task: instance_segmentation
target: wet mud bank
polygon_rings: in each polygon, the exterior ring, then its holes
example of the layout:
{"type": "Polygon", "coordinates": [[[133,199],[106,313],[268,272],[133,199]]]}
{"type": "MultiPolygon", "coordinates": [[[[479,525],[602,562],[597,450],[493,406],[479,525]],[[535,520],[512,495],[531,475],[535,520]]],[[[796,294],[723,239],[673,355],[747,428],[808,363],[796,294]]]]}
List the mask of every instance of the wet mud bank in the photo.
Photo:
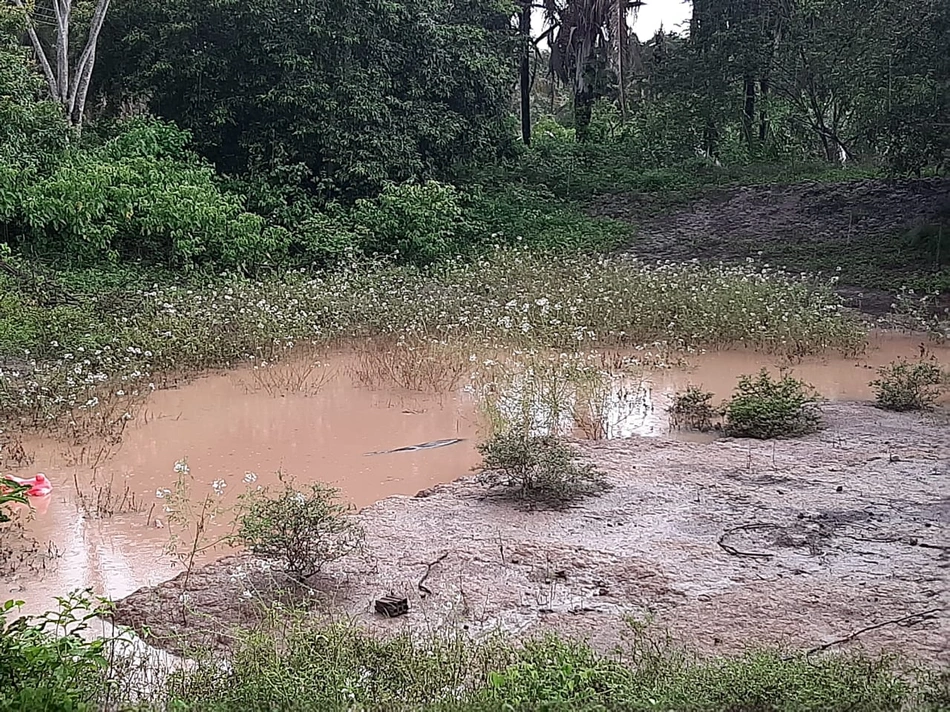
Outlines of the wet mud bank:
{"type": "Polygon", "coordinates": [[[862,646],[865,650],[898,652],[929,663],[950,664],[950,426],[946,414],[910,415],[887,413],[864,404],[841,403],[824,406],[825,430],[806,439],[770,442],[736,440],[696,443],[643,437],[577,444],[586,458],[606,471],[613,487],[606,493],[561,511],[525,511],[473,476],[428,490],[415,497],[392,496],[366,508],[358,514],[367,532],[366,549],[297,586],[246,555],[226,557],[192,572],[185,592],[183,576],[136,592],[117,602],[115,621],[147,635],[151,644],[179,651],[194,645],[230,646],[236,628],[254,626],[272,601],[306,603],[315,615],[348,616],[375,632],[465,630],[474,635],[500,629],[521,636],[553,629],[607,650],[629,633],[628,617],[644,620],[703,653],[730,652],[765,643],[818,651],[862,646]],[[394,620],[372,613],[374,599],[387,594],[409,597],[410,613],[394,620]]]}

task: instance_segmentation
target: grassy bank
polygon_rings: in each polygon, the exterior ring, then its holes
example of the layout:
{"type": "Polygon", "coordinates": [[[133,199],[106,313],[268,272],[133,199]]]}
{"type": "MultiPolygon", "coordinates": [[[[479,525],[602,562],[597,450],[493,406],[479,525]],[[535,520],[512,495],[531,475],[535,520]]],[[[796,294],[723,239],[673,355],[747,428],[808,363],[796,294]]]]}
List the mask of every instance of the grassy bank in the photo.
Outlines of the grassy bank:
{"type": "Polygon", "coordinates": [[[950,704],[947,674],[913,667],[904,661],[841,653],[813,654],[761,649],[734,656],[699,657],[637,622],[631,624],[626,642],[609,654],[600,654],[584,644],[549,635],[518,642],[498,634],[477,640],[455,633],[374,637],[346,623],[314,623],[295,610],[273,609],[256,629],[237,634],[229,653],[194,653],[195,664],[184,669],[150,655],[131,656],[117,652],[108,641],[85,642],[77,632],[93,621],[73,607],[79,599],[70,599],[58,613],[8,626],[0,642],[0,709],[56,712],[124,709],[142,712],[247,712],[259,710],[635,710],[663,712],[893,712],[939,712],[950,704]]]}
{"type": "Polygon", "coordinates": [[[862,327],[843,313],[830,285],[753,267],[716,267],[693,264],[645,264],[628,259],[580,255],[555,260],[545,254],[514,249],[498,249],[475,261],[455,260],[427,270],[373,262],[320,273],[289,272],[261,281],[233,278],[183,285],[155,284],[143,289],[101,289],[106,278],[70,284],[69,298],[51,306],[47,296],[10,290],[0,304],[0,410],[9,424],[39,426],[80,410],[88,414],[120,399],[107,418],[122,417],[127,410],[123,400],[177,377],[246,360],[274,361],[301,343],[328,348],[367,338],[416,343],[436,343],[459,350],[541,348],[577,351],[664,342],[672,349],[749,347],[797,356],[832,349],[850,352],[863,348],[862,327]]]}

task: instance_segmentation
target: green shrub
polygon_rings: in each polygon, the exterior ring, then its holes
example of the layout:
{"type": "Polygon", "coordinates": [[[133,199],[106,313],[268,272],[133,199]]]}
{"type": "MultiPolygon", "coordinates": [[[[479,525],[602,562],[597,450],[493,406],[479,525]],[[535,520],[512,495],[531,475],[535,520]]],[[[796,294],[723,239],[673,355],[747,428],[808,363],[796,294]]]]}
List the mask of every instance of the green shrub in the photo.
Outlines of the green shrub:
{"type": "Polygon", "coordinates": [[[879,378],[871,381],[870,386],[874,389],[877,407],[900,412],[930,409],[950,382],[950,375],[934,362],[922,362],[911,364],[902,358],[878,369],[879,378]]]}
{"type": "Polygon", "coordinates": [[[91,704],[105,689],[103,671],[107,666],[106,641],[98,638],[88,639],[84,635],[94,620],[108,611],[105,600],[92,598],[86,593],[75,593],[58,600],[58,608],[41,616],[10,619],[20,602],[8,601],[0,606],[0,710],[46,710],[50,712],[68,712],[91,709],[91,704]]]}
{"type": "Polygon", "coordinates": [[[580,204],[557,196],[542,186],[527,186],[514,183],[468,187],[464,195],[464,228],[468,231],[460,247],[468,251],[484,252],[486,246],[498,244],[518,244],[547,251],[567,252],[586,251],[608,251],[631,241],[634,231],[630,224],[619,220],[595,217],[586,214],[580,204]]]}
{"type": "Polygon", "coordinates": [[[400,261],[423,266],[455,252],[453,239],[462,227],[462,207],[457,190],[452,186],[433,181],[422,183],[388,184],[377,198],[358,200],[350,214],[350,219],[356,231],[365,235],[365,248],[367,252],[397,256],[400,261]]]}
{"type": "Polygon", "coordinates": [[[236,541],[248,547],[255,555],[282,563],[290,575],[301,580],[318,572],[324,564],[347,555],[362,543],[363,532],[357,522],[348,515],[349,507],[338,501],[338,491],[316,482],[298,490],[291,482],[282,479],[282,488],[274,495],[266,488],[252,491],[242,496],[237,518],[236,541]]]}
{"type": "Polygon", "coordinates": [[[784,373],[775,381],[764,367],[757,376],[744,375],[740,377],[735,393],[724,406],[726,432],[731,436],[764,439],[788,436],[799,436],[817,431],[820,424],[820,416],[816,403],[817,395],[809,385],[784,373]]]}
{"type": "Polygon", "coordinates": [[[245,211],[241,198],[221,191],[212,167],[187,150],[188,135],[172,126],[155,121],[134,120],[122,125],[118,133],[99,147],[76,146],[65,151],[50,172],[20,172],[13,184],[0,187],[0,220],[7,222],[11,241],[24,251],[65,258],[75,263],[90,264],[128,259],[179,267],[212,266],[217,269],[248,270],[283,261],[290,235],[282,228],[266,227],[263,218],[245,211]]]}
{"type": "Polygon", "coordinates": [[[711,403],[714,393],[703,391],[700,387],[693,385],[688,385],[686,391],[675,394],[669,411],[671,426],[675,428],[683,428],[705,432],[713,429],[720,413],[711,403]]]}
{"type": "Polygon", "coordinates": [[[518,642],[495,635],[473,641],[459,634],[415,635],[400,632],[378,638],[353,625],[314,625],[283,610],[273,612],[272,620],[243,636],[225,671],[217,660],[206,660],[181,678],[172,696],[185,709],[206,712],[242,712],[246,710],[330,710],[462,712],[530,711],[641,712],[935,712],[945,710],[946,693],[937,674],[910,674],[892,661],[845,654],[816,656],[772,650],[752,651],[741,655],[698,658],[644,634],[629,635],[615,654],[602,655],[586,644],[553,635],[532,637],[518,642]]]}
{"type": "Polygon", "coordinates": [[[478,449],[483,457],[482,467],[489,472],[500,475],[503,479],[503,484],[511,488],[521,499],[546,500],[552,503],[563,503],[582,496],[596,494],[606,487],[606,475],[590,464],[580,464],[572,448],[553,435],[530,435],[523,429],[515,428],[509,431],[495,434],[486,441],[479,444],[478,449]]]}
{"type": "Polygon", "coordinates": [[[6,510],[6,505],[14,504],[27,505],[28,503],[25,493],[29,487],[4,479],[0,474],[0,524],[10,523],[11,519],[10,515],[6,510]]]}

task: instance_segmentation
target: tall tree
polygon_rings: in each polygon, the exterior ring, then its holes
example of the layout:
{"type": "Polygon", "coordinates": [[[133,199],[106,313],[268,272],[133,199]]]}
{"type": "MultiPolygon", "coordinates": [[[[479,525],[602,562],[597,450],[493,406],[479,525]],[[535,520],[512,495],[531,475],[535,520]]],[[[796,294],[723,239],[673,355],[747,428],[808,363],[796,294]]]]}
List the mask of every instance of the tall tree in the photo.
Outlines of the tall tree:
{"type": "Polygon", "coordinates": [[[554,28],[551,46],[551,66],[559,79],[573,88],[575,129],[578,140],[587,141],[593,105],[597,98],[608,93],[610,85],[616,81],[616,75],[611,76],[611,55],[617,58],[615,65],[621,76],[628,48],[628,17],[642,4],[642,0],[546,0],[545,9],[547,22],[554,28]]]}
{"type": "Polygon", "coordinates": [[[521,5],[519,15],[519,32],[521,44],[521,58],[519,78],[520,96],[520,111],[522,138],[523,143],[528,146],[531,142],[531,60],[536,47],[531,38],[531,23],[533,6],[531,0],[520,0],[521,5]]]}
{"type": "Polygon", "coordinates": [[[96,59],[99,38],[111,0],[96,0],[82,51],[76,59],[70,52],[70,41],[73,30],[73,0],[51,0],[51,5],[27,5],[21,0],[13,0],[14,6],[21,11],[26,24],[26,30],[37,59],[46,79],[52,98],[61,105],[67,118],[73,126],[80,127],[83,121],[88,93],[96,59]],[[43,23],[50,24],[52,28],[52,40],[44,41],[37,26],[43,23]]]}
{"type": "Polygon", "coordinates": [[[511,143],[510,104],[520,58],[517,35],[511,28],[511,6],[503,0],[413,0],[405,3],[376,0],[166,0],[146,4],[138,0],[114,0],[102,54],[99,90],[109,105],[115,108],[131,95],[145,101],[150,111],[192,131],[198,148],[224,172],[234,174],[280,172],[280,182],[297,181],[312,193],[327,199],[352,199],[377,192],[386,181],[446,176],[465,162],[494,157],[511,143]]]}

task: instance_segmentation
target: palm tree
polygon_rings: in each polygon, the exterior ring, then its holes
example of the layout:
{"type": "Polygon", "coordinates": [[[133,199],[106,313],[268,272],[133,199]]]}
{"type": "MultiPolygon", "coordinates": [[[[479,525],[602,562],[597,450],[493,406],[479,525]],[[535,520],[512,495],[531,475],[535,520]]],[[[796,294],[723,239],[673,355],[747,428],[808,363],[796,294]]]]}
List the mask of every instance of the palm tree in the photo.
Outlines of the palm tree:
{"type": "Polygon", "coordinates": [[[624,87],[626,66],[629,53],[629,22],[631,17],[642,4],[644,0],[545,0],[544,10],[548,29],[552,36],[551,47],[551,68],[560,81],[573,87],[575,127],[578,140],[583,141],[587,138],[594,100],[606,93],[610,71],[615,74],[620,86],[621,111],[626,112],[624,87]]]}

